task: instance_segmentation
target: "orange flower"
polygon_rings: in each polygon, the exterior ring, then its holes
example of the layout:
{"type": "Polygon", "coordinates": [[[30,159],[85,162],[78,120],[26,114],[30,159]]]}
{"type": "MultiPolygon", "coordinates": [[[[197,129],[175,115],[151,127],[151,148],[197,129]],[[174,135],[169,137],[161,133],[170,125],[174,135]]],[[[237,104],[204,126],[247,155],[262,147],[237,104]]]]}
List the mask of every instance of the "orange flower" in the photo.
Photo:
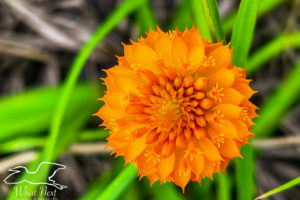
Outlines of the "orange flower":
{"type": "Polygon", "coordinates": [[[124,156],[126,163],[134,163],[138,168],[140,177],[147,176],[152,183],[158,180],[162,182],[171,181],[180,186],[183,190],[190,180],[200,182],[203,177],[208,177],[212,178],[212,174],[225,169],[231,159],[235,157],[241,157],[240,152],[241,146],[246,143],[248,138],[253,136],[249,127],[253,125],[252,118],[256,116],[255,111],[257,107],[248,100],[255,92],[249,86],[250,80],[246,79],[245,70],[232,65],[232,51],[227,44],[222,46],[222,42],[212,43],[204,40],[195,28],[181,32],[177,30],[164,33],[158,28],[157,32],[152,30],[145,37],[129,45],[124,45],[124,56],[118,58],[118,65],[107,70],[107,76],[104,80],[107,90],[106,94],[102,99],[106,104],[95,114],[104,120],[103,124],[112,131],[108,139],[108,146],[112,147],[117,156],[124,156]]]}

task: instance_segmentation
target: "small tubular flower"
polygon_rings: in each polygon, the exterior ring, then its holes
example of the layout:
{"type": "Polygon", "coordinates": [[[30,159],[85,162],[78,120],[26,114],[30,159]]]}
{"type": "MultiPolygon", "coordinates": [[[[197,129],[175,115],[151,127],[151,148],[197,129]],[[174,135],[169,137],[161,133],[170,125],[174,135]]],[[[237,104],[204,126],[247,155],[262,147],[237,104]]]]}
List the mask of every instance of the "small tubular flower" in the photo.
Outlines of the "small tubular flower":
{"type": "Polygon", "coordinates": [[[254,111],[258,108],[248,100],[256,92],[251,89],[244,69],[232,65],[232,49],[221,42],[211,43],[202,38],[198,30],[194,28],[181,32],[177,30],[166,33],[157,28],[157,31],[151,30],[146,37],[128,45],[124,45],[124,56],[118,58],[118,64],[106,71],[108,77],[104,79],[104,83],[107,87],[107,91],[102,99],[106,104],[95,114],[103,120],[103,125],[111,130],[107,145],[112,148],[116,156],[124,156],[126,163],[134,163],[138,168],[140,177],[147,176],[152,183],[158,180],[161,182],[172,181],[183,189],[189,181],[200,181],[204,177],[212,177],[213,173],[224,171],[230,160],[236,157],[241,157],[240,149],[243,144],[248,143],[247,139],[253,136],[251,132],[252,119],[257,116],[254,111]]]}

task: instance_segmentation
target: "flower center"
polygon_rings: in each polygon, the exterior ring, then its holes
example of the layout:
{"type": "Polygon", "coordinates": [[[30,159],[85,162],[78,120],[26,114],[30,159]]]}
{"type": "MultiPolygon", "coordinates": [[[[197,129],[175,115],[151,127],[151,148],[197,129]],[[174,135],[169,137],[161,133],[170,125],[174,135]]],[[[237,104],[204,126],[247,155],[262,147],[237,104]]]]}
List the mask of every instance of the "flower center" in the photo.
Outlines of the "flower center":
{"type": "Polygon", "coordinates": [[[165,102],[161,104],[159,111],[156,113],[155,114],[157,120],[159,124],[159,126],[169,128],[175,123],[179,121],[177,120],[180,119],[181,113],[181,106],[177,101],[171,100],[166,100],[165,102]]]}
{"type": "Polygon", "coordinates": [[[127,113],[136,114],[135,120],[142,121],[147,124],[152,131],[148,133],[149,137],[149,144],[157,141],[162,142],[171,142],[176,143],[177,146],[181,146],[192,137],[196,137],[197,138],[205,136],[205,128],[208,120],[205,116],[210,108],[214,106],[216,96],[210,93],[221,92],[221,89],[217,86],[214,88],[208,88],[208,79],[205,77],[201,77],[195,78],[191,76],[187,76],[183,78],[176,76],[172,79],[166,76],[159,75],[156,79],[154,74],[150,75],[149,72],[142,74],[149,78],[150,84],[139,89],[143,96],[141,97],[134,96],[127,108],[127,113]],[[214,92],[208,92],[212,90],[214,92]]]}

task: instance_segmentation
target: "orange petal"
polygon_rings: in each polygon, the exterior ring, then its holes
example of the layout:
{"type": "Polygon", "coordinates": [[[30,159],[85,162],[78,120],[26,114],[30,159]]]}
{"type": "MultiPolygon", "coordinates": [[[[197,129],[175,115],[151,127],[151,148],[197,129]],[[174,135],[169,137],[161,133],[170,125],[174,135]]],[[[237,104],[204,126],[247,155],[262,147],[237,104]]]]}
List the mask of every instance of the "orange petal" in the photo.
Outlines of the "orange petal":
{"type": "Polygon", "coordinates": [[[207,132],[209,136],[212,140],[213,142],[213,139],[220,137],[220,133],[216,130],[214,129],[210,126],[208,126],[207,131],[207,132]]]}
{"type": "Polygon", "coordinates": [[[238,135],[240,139],[243,139],[248,138],[254,136],[250,131],[246,124],[242,120],[238,119],[233,119],[231,120],[232,122],[235,126],[238,131],[238,135]]]}
{"type": "MultiPolygon", "coordinates": [[[[113,109],[110,107],[106,105],[103,105],[100,110],[96,113],[94,114],[103,120],[106,125],[111,124],[115,124],[115,118],[120,118],[124,116],[130,116],[123,111],[124,110],[119,110],[113,109]]],[[[110,128],[109,126],[108,128],[110,128]]]]}
{"type": "Polygon", "coordinates": [[[196,46],[191,49],[188,55],[188,61],[190,65],[189,66],[188,71],[191,73],[193,73],[200,68],[198,67],[201,66],[203,62],[205,55],[204,51],[204,47],[202,46],[196,46]]]}
{"type": "Polygon", "coordinates": [[[157,60],[157,56],[155,51],[151,48],[149,46],[137,43],[133,43],[132,45],[125,45],[124,48],[124,53],[127,60],[130,64],[134,64],[144,62],[153,62],[157,60]]]}
{"type": "MultiPolygon", "coordinates": [[[[107,138],[108,141],[107,146],[110,147],[115,148],[113,149],[118,149],[119,153],[121,153],[123,155],[126,148],[129,144],[130,141],[126,139],[125,139],[122,141],[118,140],[120,139],[116,137],[111,137],[111,135],[107,138]],[[122,151],[120,150],[121,148],[122,150],[122,151]]],[[[114,133],[110,133],[112,134],[114,133]]]]}
{"type": "MultiPolygon", "coordinates": [[[[117,65],[115,66],[110,68],[106,70],[107,73],[118,74],[118,75],[131,73],[132,71],[133,70],[129,67],[125,65],[117,65]]],[[[124,58],[126,57],[122,57],[120,58],[124,58]]]]}
{"type": "Polygon", "coordinates": [[[146,177],[148,178],[150,182],[150,186],[152,186],[155,182],[159,180],[159,179],[156,174],[153,174],[146,177]]]}
{"type": "Polygon", "coordinates": [[[225,172],[226,169],[229,163],[229,159],[222,161],[220,165],[220,170],[224,172],[225,172]]]}
{"type": "Polygon", "coordinates": [[[223,119],[222,123],[217,124],[219,125],[215,125],[212,123],[210,124],[212,127],[220,133],[222,133],[224,137],[237,139],[238,137],[236,128],[233,123],[229,120],[225,119],[223,119]]]}
{"type": "Polygon", "coordinates": [[[208,78],[206,77],[199,77],[194,83],[194,88],[197,90],[202,90],[206,89],[208,81],[208,78]]]}
{"type": "Polygon", "coordinates": [[[235,89],[231,88],[225,88],[223,92],[221,92],[225,95],[220,99],[222,99],[222,103],[231,104],[240,105],[240,104],[242,101],[244,97],[244,96],[235,89]]]}
{"type": "Polygon", "coordinates": [[[196,128],[198,129],[194,129],[193,132],[194,136],[198,139],[202,139],[201,138],[206,136],[206,130],[203,128],[196,128]]]}
{"type": "Polygon", "coordinates": [[[156,75],[151,71],[146,69],[147,70],[139,70],[139,72],[142,78],[146,80],[144,81],[147,81],[147,84],[154,82],[157,82],[158,80],[156,75]]]}
{"type": "Polygon", "coordinates": [[[158,60],[158,57],[156,53],[152,48],[147,45],[142,44],[138,43],[134,43],[131,45],[125,45],[124,48],[124,53],[127,61],[130,67],[135,70],[142,69],[147,69],[152,71],[157,74],[161,73],[161,69],[156,65],[156,61],[158,60]]]}
{"type": "Polygon", "coordinates": [[[122,110],[127,106],[128,102],[127,95],[125,93],[121,92],[114,92],[108,91],[104,97],[103,96],[103,101],[110,107],[114,109],[121,110],[122,110]]]}
{"type": "Polygon", "coordinates": [[[142,104],[129,104],[125,109],[126,112],[130,114],[141,114],[145,113],[143,111],[145,108],[146,107],[142,104]]]}
{"type": "Polygon", "coordinates": [[[204,153],[204,154],[207,159],[216,161],[218,160],[222,160],[222,158],[219,153],[217,147],[211,142],[212,141],[206,138],[202,138],[199,143],[199,144],[201,148],[204,153]]]}
{"type": "Polygon", "coordinates": [[[234,83],[233,87],[238,91],[244,96],[245,96],[246,99],[248,99],[255,93],[257,93],[253,90],[252,90],[248,83],[244,81],[238,81],[234,83]]]}
{"type": "Polygon", "coordinates": [[[153,30],[150,28],[149,32],[145,34],[147,35],[145,41],[144,39],[144,43],[148,45],[152,48],[154,49],[155,47],[156,42],[157,44],[158,38],[161,33],[160,33],[157,31],[153,30]]]}
{"type": "Polygon", "coordinates": [[[137,138],[133,140],[127,148],[124,156],[126,161],[131,161],[133,160],[143,152],[146,147],[146,136],[142,136],[144,137],[137,138]]]}
{"type": "Polygon", "coordinates": [[[227,67],[231,65],[232,57],[232,52],[227,44],[226,46],[222,46],[218,48],[217,48],[211,52],[208,56],[212,56],[215,60],[215,64],[214,69],[218,69],[227,67]]]}
{"type": "Polygon", "coordinates": [[[156,171],[156,165],[155,160],[151,159],[144,155],[146,154],[144,150],[144,152],[140,154],[136,160],[137,166],[138,167],[140,176],[148,176],[155,173],[156,171]]]}
{"type": "Polygon", "coordinates": [[[234,71],[233,70],[224,68],[224,69],[219,70],[210,77],[210,83],[214,85],[214,84],[218,83],[221,87],[229,87],[233,85],[235,78],[236,75],[234,71]]]}
{"type": "Polygon", "coordinates": [[[167,180],[168,177],[172,172],[174,168],[175,160],[175,154],[172,154],[172,155],[166,158],[161,158],[161,160],[159,164],[158,163],[158,168],[157,175],[160,179],[161,180],[167,180]]]}
{"type": "Polygon", "coordinates": [[[213,112],[214,111],[220,110],[221,114],[225,115],[225,117],[232,118],[241,118],[242,107],[236,106],[238,105],[228,104],[220,104],[212,108],[213,112]]]}
{"type": "Polygon", "coordinates": [[[205,159],[204,164],[205,164],[203,170],[202,175],[203,173],[203,177],[210,177],[208,178],[213,179],[213,175],[212,177],[214,170],[214,161],[211,161],[207,159],[205,159]]]}
{"type": "Polygon", "coordinates": [[[182,36],[182,39],[186,44],[189,49],[191,49],[196,46],[198,46],[202,48],[204,48],[204,46],[203,39],[199,33],[200,32],[196,29],[194,30],[189,30],[184,32],[182,36]]]}
{"type": "Polygon", "coordinates": [[[175,142],[165,142],[163,145],[162,152],[161,150],[161,155],[164,157],[168,157],[174,152],[175,148],[175,142]]]}
{"type": "Polygon", "coordinates": [[[202,154],[200,153],[195,153],[192,155],[187,157],[186,162],[187,160],[187,163],[193,172],[199,177],[202,172],[204,165],[204,159],[202,154]]]}
{"type": "Polygon", "coordinates": [[[185,59],[187,55],[187,47],[181,38],[175,36],[172,42],[171,49],[172,63],[172,67],[174,67],[174,69],[179,70],[179,69],[185,62],[184,58],[185,59]]]}
{"type": "Polygon", "coordinates": [[[148,134],[146,138],[146,142],[147,144],[151,144],[156,142],[159,136],[158,132],[155,130],[153,131],[152,131],[149,133],[148,134]]]}
{"type": "Polygon", "coordinates": [[[183,134],[181,134],[177,136],[176,139],[176,143],[175,141],[176,146],[181,147],[184,145],[184,141],[185,141],[183,134]]]}
{"type": "Polygon", "coordinates": [[[161,34],[157,37],[159,38],[156,40],[160,42],[156,42],[155,46],[155,50],[157,51],[159,56],[162,60],[165,65],[167,66],[171,66],[171,58],[172,60],[171,53],[171,45],[172,43],[170,38],[165,34],[161,34]]]}
{"type": "Polygon", "coordinates": [[[205,43],[205,51],[207,55],[210,54],[210,53],[218,48],[219,48],[223,46],[223,41],[222,41],[215,43],[208,43],[206,40],[205,43]]]}
{"type": "Polygon", "coordinates": [[[173,174],[174,181],[176,184],[176,185],[180,186],[183,192],[185,191],[185,187],[190,180],[191,174],[191,169],[189,168],[179,167],[173,174]]]}
{"type": "Polygon", "coordinates": [[[138,78],[134,78],[130,76],[126,75],[119,76],[119,75],[112,74],[113,78],[114,76],[114,81],[117,87],[122,91],[128,93],[134,93],[138,92],[138,86],[142,85],[138,78]]]}
{"type": "Polygon", "coordinates": [[[224,139],[224,144],[223,142],[220,146],[220,153],[224,156],[228,158],[241,157],[241,155],[239,151],[238,147],[236,143],[233,139],[225,138],[224,139]]]}

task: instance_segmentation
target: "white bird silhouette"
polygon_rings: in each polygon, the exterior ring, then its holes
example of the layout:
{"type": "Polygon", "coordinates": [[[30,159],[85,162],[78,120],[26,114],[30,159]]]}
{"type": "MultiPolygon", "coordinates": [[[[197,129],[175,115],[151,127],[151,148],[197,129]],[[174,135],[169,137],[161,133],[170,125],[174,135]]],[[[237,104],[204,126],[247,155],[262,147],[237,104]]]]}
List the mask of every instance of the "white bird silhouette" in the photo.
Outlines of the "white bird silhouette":
{"type": "Polygon", "coordinates": [[[49,185],[54,187],[60,190],[62,190],[65,188],[67,188],[67,186],[60,184],[56,183],[55,180],[52,179],[58,171],[65,169],[67,168],[65,167],[67,166],[56,163],[48,162],[44,162],[40,163],[37,169],[33,172],[29,172],[27,168],[23,166],[18,166],[10,169],[7,171],[14,172],[10,174],[4,179],[4,182],[7,184],[19,184],[25,182],[32,184],[40,184],[49,185]],[[36,182],[24,179],[24,180],[17,181],[17,175],[18,175],[22,172],[33,175],[38,176],[40,172],[42,172],[41,168],[44,167],[47,165],[53,165],[49,167],[49,166],[46,168],[48,169],[52,167],[56,167],[56,170],[53,171],[51,175],[48,176],[48,181],[50,182],[36,182]]]}

